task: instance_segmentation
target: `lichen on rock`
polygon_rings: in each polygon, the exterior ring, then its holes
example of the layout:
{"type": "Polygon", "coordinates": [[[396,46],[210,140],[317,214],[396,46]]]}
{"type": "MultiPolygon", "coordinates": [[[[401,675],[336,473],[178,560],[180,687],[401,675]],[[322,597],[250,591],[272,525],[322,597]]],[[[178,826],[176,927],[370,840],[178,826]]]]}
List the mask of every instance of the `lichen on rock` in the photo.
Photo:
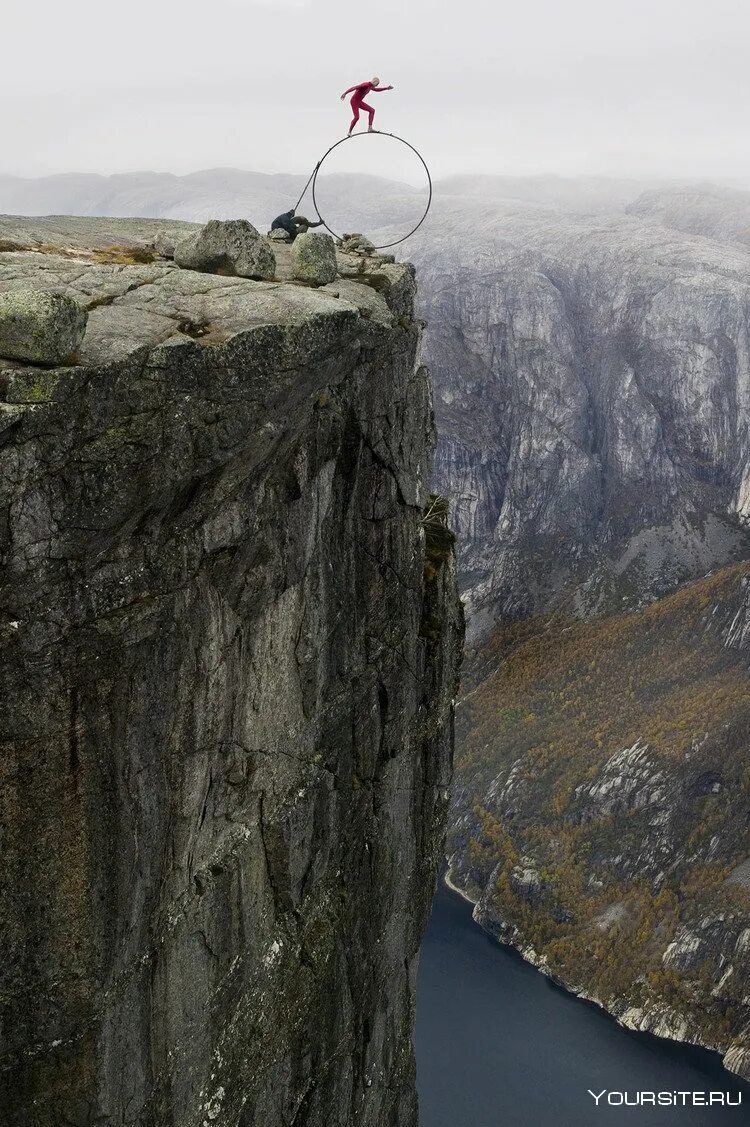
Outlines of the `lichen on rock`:
{"type": "Polygon", "coordinates": [[[58,365],[75,361],[86,328],[87,312],[77,301],[66,295],[45,290],[20,287],[0,294],[0,357],[46,365],[58,365]]]}
{"type": "Polygon", "coordinates": [[[337,275],[337,263],[334,239],[329,235],[316,232],[307,232],[297,236],[291,247],[291,260],[293,275],[296,279],[308,282],[314,285],[324,285],[334,281],[337,275]]]}

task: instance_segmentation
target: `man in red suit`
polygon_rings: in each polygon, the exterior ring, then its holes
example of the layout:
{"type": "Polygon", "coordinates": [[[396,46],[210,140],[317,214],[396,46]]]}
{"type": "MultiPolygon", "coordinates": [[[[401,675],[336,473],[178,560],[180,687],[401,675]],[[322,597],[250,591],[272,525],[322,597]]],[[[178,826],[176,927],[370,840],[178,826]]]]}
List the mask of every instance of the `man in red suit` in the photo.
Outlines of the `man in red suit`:
{"type": "Polygon", "coordinates": [[[365,97],[372,92],[381,92],[394,89],[392,85],[380,87],[380,79],[376,76],[370,81],[358,84],[345,91],[341,96],[342,102],[349,93],[353,94],[350,103],[354,114],[349,130],[349,135],[353,131],[359,119],[361,109],[368,113],[369,122],[368,131],[373,131],[373,123],[375,110],[364,101],[365,97]]]}

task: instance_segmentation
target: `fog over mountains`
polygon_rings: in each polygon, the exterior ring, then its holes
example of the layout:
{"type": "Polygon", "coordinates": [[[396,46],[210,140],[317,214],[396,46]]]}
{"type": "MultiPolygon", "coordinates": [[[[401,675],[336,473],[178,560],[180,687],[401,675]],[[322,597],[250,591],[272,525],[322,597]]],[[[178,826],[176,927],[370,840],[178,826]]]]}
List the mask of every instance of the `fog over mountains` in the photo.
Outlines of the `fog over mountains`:
{"type": "MultiPolygon", "coordinates": [[[[231,168],[212,168],[181,175],[146,170],[110,175],[94,173],[69,173],[33,178],[0,174],[0,211],[10,214],[28,215],[52,212],[71,214],[143,215],[198,220],[204,217],[201,208],[208,208],[211,217],[220,217],[224,209],[243,209],[260,220],[259,212],[300,193],[309,173],[267,173],[231,168]]],[[[740,210],[750,197],[741,187],[706,182],[669,181],[645,178],[465,175],[442,178],[435,182],[435,202],[451,197],[480,202],[512,201],[583,214],[623,210],[641,213],[641,207],[635,204],[643,196],[643,213],[671,200],[687,209],[690,197],[731,211],[740,210]]],[[[359,194],[350,221],[371,222],[373,205],[379,196],[384,204],[414,191],[396,179],[368,175],[341,177],[321,174],[321,180],[331,184],[335,193],[350,193],[353,184],[359,194]]]]}
{"type": "MultiPolygon", "coordinates": [[[[107,176],[83,172],[29,179],[0,174],[0,212],[18,215],[62,214],[168,218],[201,221],[242,216],[262,227],[278,212],[292,206],[305,184],[308,174],[271,174],[219,167],[182,175],[144,171],[107,176]]],[[[428,228],[436,231],[435,219],[446,209],[489,209],[521,207],[594,215],[634,208],[643,196],[644,216],[677,195],[677,203],[684,192],[740,208],[740,200],[750,198],[746,193],[710,185],[682,186],[652,180],[587,177],[455,176],[436,181],[434,203],[436,214],[428,228]]],[[[366,229],[399,222],[407,223],[417,216],[426,192],[393,179],[351,173],[342,175],[320,175],[321,201],[331,207],[333,216],[347,228],[362,227],[366,229]]],[[[308,193],[303,206],[312,211],[312,202],[308,193]]]]}
{"type": "MultiPolygon", "coordinates": [[[[211,169],[183,176],[147,172],[107,176],[88,174],[73,174],[33,179],[0,176],[0,212],[21,215],[60,214],[181,219],[202,222],[212,219],[247,218],[264,230],[276,215],[293,207],[310,174],[267,174],[229,169],[211,169]]],[[[321,200],[331,206],[331,220],[370,226],[410,219],[419,208],[423,193],[403,183],[354,174],[321,177],[321,200]]],[[[309,191],[302,203],[309,213],[314,209],[309,191]]]]}

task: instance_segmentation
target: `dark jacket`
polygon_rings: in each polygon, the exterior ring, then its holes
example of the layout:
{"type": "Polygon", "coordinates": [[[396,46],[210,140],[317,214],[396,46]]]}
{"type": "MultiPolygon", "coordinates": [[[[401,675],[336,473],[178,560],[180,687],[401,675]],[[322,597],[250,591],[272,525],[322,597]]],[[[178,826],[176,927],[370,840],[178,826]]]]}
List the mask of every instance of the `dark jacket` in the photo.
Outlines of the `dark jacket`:
{"type": "Polygon", "coordinates": [[[276,217],[271,224],[271,230],[281,229],[286,231],[294,238],[298,232],[294,222],[295,211],[292,208],[291,210],[276,217]]]}
{"type": "Polygon", "coordinates": [[[323,221],[312,222],[303,216],[295,216],[295,210],[293,209],[276,217],[271,224],[271,230],[282,229],[286,231],[291,235],[293,240],[299,233],[304,233],[311,227],[317,227],[322,225],[323,221]]]}

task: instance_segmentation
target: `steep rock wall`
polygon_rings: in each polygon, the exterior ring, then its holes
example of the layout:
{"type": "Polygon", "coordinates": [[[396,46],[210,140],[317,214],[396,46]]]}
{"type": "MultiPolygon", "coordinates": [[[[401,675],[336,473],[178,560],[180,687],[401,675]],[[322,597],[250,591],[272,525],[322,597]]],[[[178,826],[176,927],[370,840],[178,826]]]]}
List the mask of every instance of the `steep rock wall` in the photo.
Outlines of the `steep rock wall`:
{"type": "Polygon", "coordinates": [[[467,238],[448,225],[415,248],[428,327],[425,354],[433,372],[440,439],[436,464],[436,487],[454,496],[463,586],[469,600],[473,634],[483,634],[497,622],[561,606],[583,616],[639,606],[712,569],[747,555],[747,484],[750,369],[748,335],[750,260],[746,247],[729,247],[625,218],[598,219],[530,214],[489,218],[467,238]]]}
{"type": "Polygon", "coordinates": [[[436,486],[452,494],[473,643],[458,719],[457,768],[448,837],[452,880],[477,902],[476,919],[576,992],[598,1000],[628,1025],[719,1049],[729,1067],[750,1076],[750,900],[748,893],[750,766],[747,621],[750,430],[750,258],[742,232],[747,196],[672,192],[644,196],[628,217],[496,211],[488,205],[467,236],[451,216],[417,248],[440,433],[436,486]]]}
{"type": "Polygon", "coordinates": [[[412,268],[341,258],[338,282],[320,290],[189,273],[162,262],[126,266],[93,261],[79,226],[62,249],[0,254],[0,288],[23,284],[70,292],[91,308],[80,365],[49,371],[7,365],[0,378],[0,549],[4,569],[0,611],[2,733],[0,918],[3,934],[0,1105],[8,1126],[100,1123],[148,1127],[415,1126],[416,1108],[411,1031],[417,953],[431,898],[446,807],[461,621],[451,561],[425,570],[424,504],[432,441],[428,374],[415,364],[419,340],[412,268]]]}

